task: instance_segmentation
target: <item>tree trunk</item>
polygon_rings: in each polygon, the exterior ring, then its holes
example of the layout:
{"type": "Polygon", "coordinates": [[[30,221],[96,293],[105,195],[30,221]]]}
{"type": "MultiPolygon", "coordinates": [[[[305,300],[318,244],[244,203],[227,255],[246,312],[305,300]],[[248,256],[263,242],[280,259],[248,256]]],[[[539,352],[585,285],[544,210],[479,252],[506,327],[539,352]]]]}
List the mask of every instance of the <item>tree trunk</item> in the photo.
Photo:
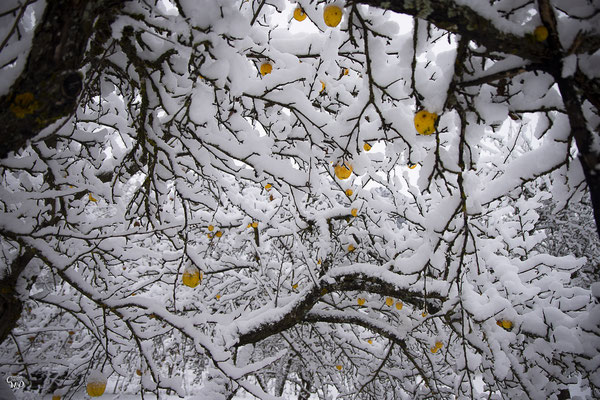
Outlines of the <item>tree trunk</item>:
{"type": "MultiPolygon", "coordinates": [[[[27,143],[44,129],[61,118],[73,115],[78,105],[78,97],[82,89],[83,78],[79,70],[84,64],[84,56],[91,36],[95,32],[95,41],[102,43],[111,37],[110,23],[114,17],[116,8],[123,2],[111,0],[54,0],[48,2],[34,35],[31,49],[24,70],[11,87],[10,92],[0,98],[0,158],[4,158],[12,151],[17,151],[25,147],[27,143]]],[[[92,51],[101,47],[93,42],[92,51]]]]}
{"type": "Polygon", "coordinates": [[[18,298],[15,289],[18,278],[29,262],[33,259],[34,255],[33,251],[27,250],[23,254],[18,256],[13,262],[9,270],[0,280],[0,321],[3,321],[0,325],[0,344],[6,339],[16,325],[22,311],[22,303],[18,298]]]}

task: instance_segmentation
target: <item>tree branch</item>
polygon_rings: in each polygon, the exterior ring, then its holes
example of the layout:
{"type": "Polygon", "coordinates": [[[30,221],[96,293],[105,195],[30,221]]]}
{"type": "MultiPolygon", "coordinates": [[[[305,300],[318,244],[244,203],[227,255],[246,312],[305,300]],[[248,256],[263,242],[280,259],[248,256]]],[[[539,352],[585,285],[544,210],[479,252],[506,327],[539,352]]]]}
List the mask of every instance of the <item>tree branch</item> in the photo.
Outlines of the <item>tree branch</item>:
{"type": "MultiPolygon", "coordinates": [[[[336,282],[328,285],[325,278],[306,292],[292,305],[283,308],[282,314],[277,320],[252,324],[252,321],[244,321],[245,331],[240,332],[236,346],[241,346],[252,343],[256,343],[271,336],[284,331],[301,322],[306,322],[305,317],[324,294],[333,291],[360,291],[398,298],[416,308],[423,308],[426,301],[423,293],[399,288],[385,280],[360,273],[352,273],[334,277],[336,282]]],[[[444,301],[444,297],[433,292],[427,292],[428,308],[433,314],[440,310],[431,301],[437,300],[444,301]]]]}

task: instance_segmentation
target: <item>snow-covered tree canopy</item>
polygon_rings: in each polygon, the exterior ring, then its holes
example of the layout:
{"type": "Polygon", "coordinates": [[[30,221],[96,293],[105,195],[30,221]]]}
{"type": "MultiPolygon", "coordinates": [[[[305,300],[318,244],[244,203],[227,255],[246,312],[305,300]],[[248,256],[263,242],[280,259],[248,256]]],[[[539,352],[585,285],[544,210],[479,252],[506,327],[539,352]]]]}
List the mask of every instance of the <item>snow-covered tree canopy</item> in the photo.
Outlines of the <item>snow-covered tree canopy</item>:
{"type": "Polygon", "coordinates": [[[252,395],[258,398],[339,399],[568,399],[569,385],[578,384],[591,397],[600,398],[600,285],[591,283],[598,277],[598,238],[588,202],[600,214],[599,144],[600,108],[600,8],[594,0],[443,0],[387,1],[185,0],[81,1],[4,0],[0,6],[1,183],[0,188],[1,372],[27,378],[30,391],[76,399],[105,390],[117,393],[166,393],[216,400],[252,395]]]}

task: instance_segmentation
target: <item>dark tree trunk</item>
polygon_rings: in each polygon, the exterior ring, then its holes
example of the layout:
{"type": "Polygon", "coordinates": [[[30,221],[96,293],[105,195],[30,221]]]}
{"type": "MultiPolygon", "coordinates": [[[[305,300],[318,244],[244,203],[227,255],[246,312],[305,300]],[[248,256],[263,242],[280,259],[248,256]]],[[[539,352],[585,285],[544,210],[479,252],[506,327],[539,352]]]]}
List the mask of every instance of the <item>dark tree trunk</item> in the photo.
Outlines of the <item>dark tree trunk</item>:
{"type": "Polygon", "coordinates": [[[109,22],[122,2],[111,0],[53,0],[47,2],[46,8],[36,29],[27,61],[22,73],[12,86],[8,94],[0,98],[0,158],[4,158],[12,151],[17,151],[45,128],[60,119],[71,115],[75,112],[82,87],[83,78],[79,71],[84,63],[84,58],[89,41],[95,31],[95,41],[105,42],[111,35],[109,22]]]}
{"type": "Polygon", "coordinates": [[[568,389],[564,389],[560,391],[558,396],[558,400],[567,400],[571,399],[570,395],[570,391],[568,389]]]}
{"type": "Polygon", "coordinates": [[[16,258],[11,265],[10,269],[4,277],[0,281],[0,321],[3,321],[0,325],[0,344],[8,337],[21,315],[22,309],[22,303],[17,296],[15,291],[17,280],[29,262],[33,259],[34,255],[32,251],[28,250],[24,253],[16,258]]]}

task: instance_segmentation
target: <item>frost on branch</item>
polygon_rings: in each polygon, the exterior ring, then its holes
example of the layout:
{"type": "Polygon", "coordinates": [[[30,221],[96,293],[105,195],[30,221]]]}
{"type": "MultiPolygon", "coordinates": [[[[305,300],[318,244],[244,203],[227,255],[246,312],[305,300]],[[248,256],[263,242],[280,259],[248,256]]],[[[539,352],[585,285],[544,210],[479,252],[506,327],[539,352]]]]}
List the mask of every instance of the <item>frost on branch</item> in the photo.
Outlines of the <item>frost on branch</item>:
{"type": "MultiPolygon", "coordinates": [[[[0,220],[1,268],[3,304],[12,303],[9,326],[1,350],[4,373],[26,376],[33,392],[81,398],[93,370],[109,377],[105,393],[166,393],[194,398],[361,398],[438,399],[453,398],[563,398],[578,385],[591,397],[600,395],[598,306],[592,261],[576,240],[561,247],[555,232],[576,231],[558,216],[576,212],[579,233],[598,245],[593,223],[585,212],[590,164],[581,165],[580,156],[595,153],[580,147],[600,124],[595,93],[582,91],[584,81],[593,87],[595,53],[579,41],[575,26],[584,26],[592,44],[597,36],[594,9],[563,4],[553,21],[544,1],[519,7],[512,1],[485,2],[424,2],[388,2],[380,8],[355,2],[181,0],[170,2],[127,2],[85,52],[83,88],[74,115],[47,130],[0,164],[0,220]],[[547,58],[570,50],[568,69],[556,70],[547,58]],[[324,21],[326,5],[341,9],[341,21],[324,21]],[[534,29],[547,25],[548,38],[537,40],[534,29]],[[510,51],[519,39],[533,53],[510,51]],[[299,6],[306,18],[293,18],[299,6]]],[[[35,118],[35,100],[25,95],[12,107],[16,117],[35,118]]]]}

